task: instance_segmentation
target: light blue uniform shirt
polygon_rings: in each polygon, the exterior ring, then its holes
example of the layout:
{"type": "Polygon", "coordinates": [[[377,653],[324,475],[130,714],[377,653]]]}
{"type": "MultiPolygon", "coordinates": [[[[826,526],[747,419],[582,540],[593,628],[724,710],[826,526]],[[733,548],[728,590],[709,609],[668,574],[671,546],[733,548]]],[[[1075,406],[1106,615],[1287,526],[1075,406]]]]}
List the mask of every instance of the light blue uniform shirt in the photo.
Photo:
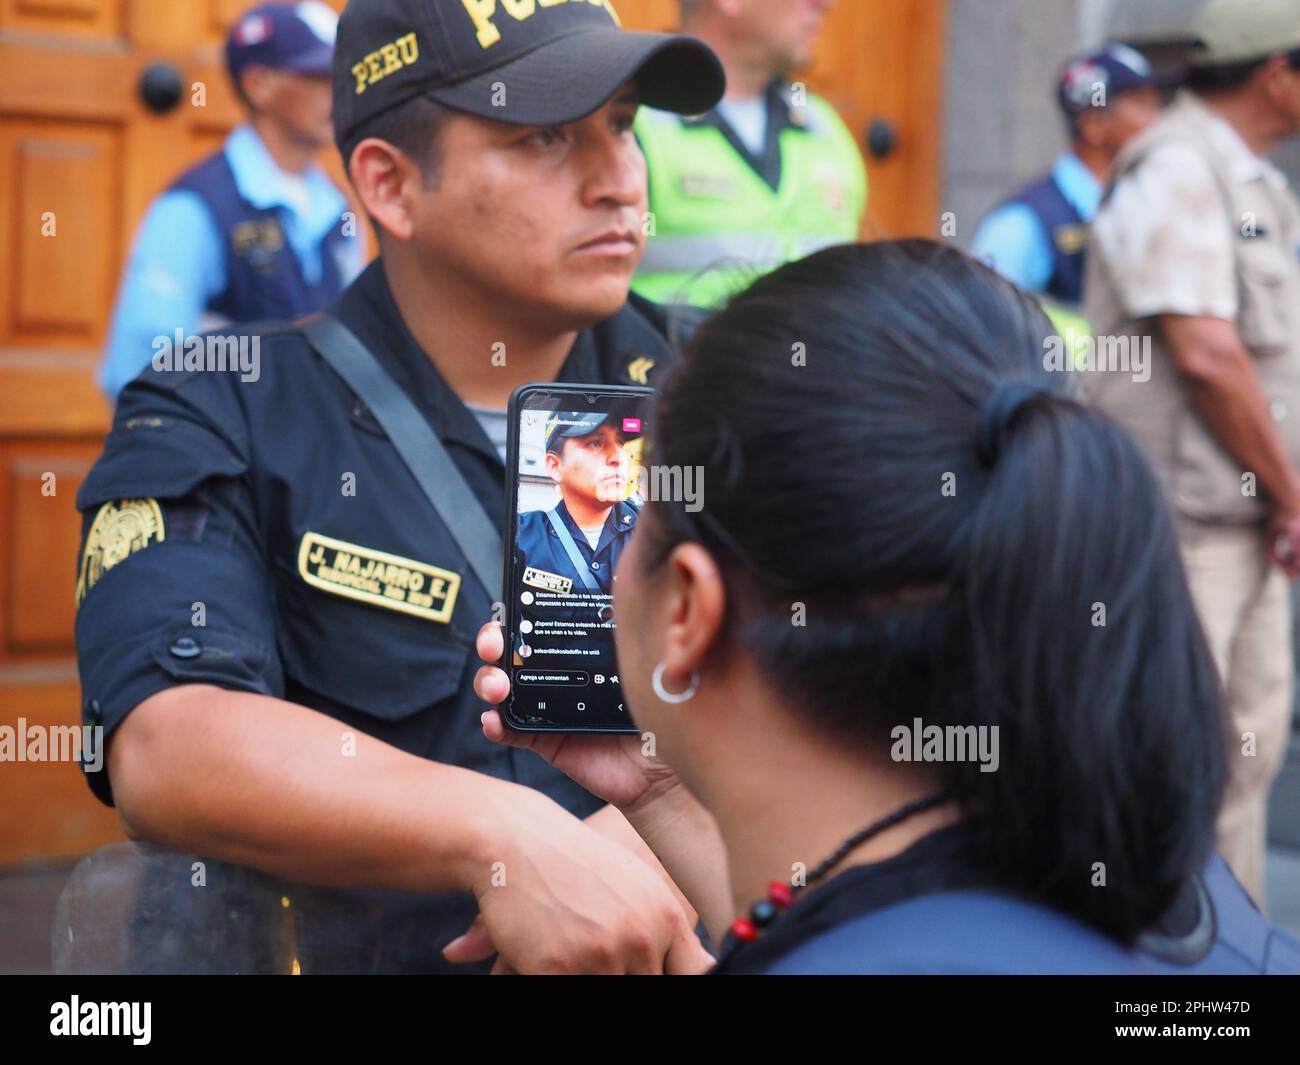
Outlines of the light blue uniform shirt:
{"type": "MultiPolygon", "coordinates": [[[[104,391],[112,398],[151,361],[156,336],[172,336],[178,327],[188,336],[221,323],[205,312],[206,304],[227,288],[225,239],[203,199],[193,191],[179,190],[162,193],[151,205],[138,232],[121,282],[99,379],[104,391]]],[[[299,177],[281,172],[251,125],[241,125],[230,134],[223,148],[240,194],[258,209],[276,208],[287,240],[310,285],[322,277],[321,242],[348,207],[346,199],[324,172],[313,166],[299,177]]],[[[345,285],[365,266],[365,247],[358,236],[351,237],[344,246],[346,250],[339,267],[345,285]]]]}
{"type": "MultiPolygon", "coordinates": [[[[971,253],[1027,292],[1040,293],[1045,291],[1053,271],[1052,237],[1032,210],[1023,204],[1013,203],[996,208],[980,222],[973,239],[971,253]]],[[[1052,177],[1066,199],[1079,213],[1085,222],[1090,222],[1098,211],[1104,187],[1081,160],[1072,152],[1065,152],[1058,157],[1051,171],[1052,177]]]]}

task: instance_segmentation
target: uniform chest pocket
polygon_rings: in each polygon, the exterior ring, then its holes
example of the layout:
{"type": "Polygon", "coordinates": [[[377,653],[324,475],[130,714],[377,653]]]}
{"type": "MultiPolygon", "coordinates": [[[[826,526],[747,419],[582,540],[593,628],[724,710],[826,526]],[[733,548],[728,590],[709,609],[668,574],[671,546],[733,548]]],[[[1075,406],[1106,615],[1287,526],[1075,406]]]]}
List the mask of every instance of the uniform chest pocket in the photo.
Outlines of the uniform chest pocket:
{"type": "Polygon", "coordinates": [[[1291,304],[1300,294],[1300,265],[1288,259],[1281,249],[1259,238],[1242,242],[1238,252],[1240,299],[1238,331],[1243,343],[1254,355],[1265,357],[1285,353],[1292,342],[1291,304]]]}
{"type": "Polygon", "coordinates": [[[369,604],[309,586],[296,572],[277,566],[277,604],[280,650],[286,676],[305,688],[335,702],[382,720],[398,721],[454,697],[472,682],[466,671],[472,642],[448,624],[369,604]]]}

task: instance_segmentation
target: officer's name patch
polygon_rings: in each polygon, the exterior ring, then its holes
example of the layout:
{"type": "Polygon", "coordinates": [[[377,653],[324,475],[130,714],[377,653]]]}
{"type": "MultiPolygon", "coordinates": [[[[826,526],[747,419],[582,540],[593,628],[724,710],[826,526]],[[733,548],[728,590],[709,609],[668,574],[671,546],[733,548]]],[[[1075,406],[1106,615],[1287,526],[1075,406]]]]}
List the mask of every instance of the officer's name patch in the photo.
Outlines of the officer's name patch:
{"type": "Polygon", "coordinates": [[[570,595],[573,585],[573,580],[568,578],[532,567],[526,567],[522,579],[523,584],[537,589],[562,595],[570,595]]]}
{"type": "Polygon", "coordinates": [[[298,571],[306,583],[321,590],[441,623],[450,622],[461,580],[460,575],[428,564],[338,540],[313,532],[303,534],[298,555],[298,571]]]}
{"type": "Polygon", "coordinates": [[[166,538],[162,512],[156,500],[150,498],[107,502],[101,506],[90,527],[83,549],[76,590],[76,603],[78,607],[88,592],[106,572],[131,555],[166,538]]]}
{"type": "Polygon", "coordinates": [[[735,184],[725,176],[710,175],[703,174],[686,174],[681,177],[680,183],[682,195],[693,198],[698,197],[717,199],[731,199],[737,194],[735,184]]]}

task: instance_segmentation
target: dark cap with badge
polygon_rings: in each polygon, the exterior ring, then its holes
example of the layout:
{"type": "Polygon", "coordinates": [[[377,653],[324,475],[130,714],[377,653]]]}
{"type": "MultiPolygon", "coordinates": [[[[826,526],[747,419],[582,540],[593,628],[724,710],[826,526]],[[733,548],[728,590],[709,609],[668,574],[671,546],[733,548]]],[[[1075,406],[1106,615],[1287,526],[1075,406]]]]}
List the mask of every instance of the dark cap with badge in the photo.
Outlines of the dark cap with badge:
{"type": "Polygon", "coordinates": [[[558,453],[564,440],[581,438],[591,435],[608,423],[619,427],[621,436],[627,441],[641,436],[644,428],[642,420],[630,414],[633,409],[631,405],[619,406],[607,412],[555,412],[548,420],[546,427],[546,451],[558,453]]]}
{"type": "Polygon", "coordinates": [[[339,16],[321,0],[301,0],[295,3],[267,3],[251,8],[236,20],[229,33],[226,44],[226,63],[232,79],[236,82],[247,67],[257,65],[304,74],[325,76],[332,72],[335,38],[339,16]]]}
{"type": "Polygon", "coordinates": [[[623,31],[609,0],[350,0],[339,24],[333,91],[335,140],[344,147],[362,123],[420,94],[453,109],[496,121],[543,127],[575,121],[598,110],[626,81],[634,81],[644,105],[691,115],[710,110],[722,96],[726,80],[719,60],[707,46],[693,37],[623,31]]]}
{"type": "Polygon", "coordinates": [[[1097,52],[1068,61],[1062,69],[1058,85],[1058,102],[1067,115],[1074,116],[1094,108],[1106,107],[1115,97],[1138,89],[1167,87],[1171,80],[1156,73],[1145,56],[1128,45],[1114,43],[1097,52]]]}

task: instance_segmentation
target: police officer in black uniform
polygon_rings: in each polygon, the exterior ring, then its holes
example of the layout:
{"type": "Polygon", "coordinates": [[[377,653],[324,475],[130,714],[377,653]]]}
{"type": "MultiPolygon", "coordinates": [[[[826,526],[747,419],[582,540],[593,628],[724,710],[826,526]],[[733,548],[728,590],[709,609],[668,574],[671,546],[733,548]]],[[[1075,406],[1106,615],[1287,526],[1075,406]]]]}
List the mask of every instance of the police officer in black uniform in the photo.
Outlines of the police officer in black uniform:
{"type": "MultiPolygon", "coordinates": [[[[149,369],[124,390],[104,451],[77,496],[84,515],[76,633],[86,721],[105,728],[108,772],[87,774],[94,795],[116,808],[133,837],[312,885],[354,890],[362,908],[290,891],[302,972],[350,967],[356,960],[330,950],[344,939],[368,944],[367,968],[431,971],[447,966],[440,950],[480,913],[504,967],[695,971],[709,963],[691,930],[693,919],[620,816],[538,759],[491,744],[481,735],[472,642],[493,600],[379,419],[292,324],[249,328],[260,355],[256,374],[149,369]]],[[[692,39],[622,32],[607,4],[587,0],[514,8],[439,0],[352,0],[339,23],[334,80],[335,133],[357,195],[375,224],[382,254],[330,309],[413,403],[498,531],[504,522],[503,462],[489,435],[512,390],[526,380],[653,385],[673,356],[665,313],[627,291],[643,245],[644,164],[630,129],[638,103],[691,114],[710,109],[722,93],[722,71],[710,50],[692,39]]]]}

